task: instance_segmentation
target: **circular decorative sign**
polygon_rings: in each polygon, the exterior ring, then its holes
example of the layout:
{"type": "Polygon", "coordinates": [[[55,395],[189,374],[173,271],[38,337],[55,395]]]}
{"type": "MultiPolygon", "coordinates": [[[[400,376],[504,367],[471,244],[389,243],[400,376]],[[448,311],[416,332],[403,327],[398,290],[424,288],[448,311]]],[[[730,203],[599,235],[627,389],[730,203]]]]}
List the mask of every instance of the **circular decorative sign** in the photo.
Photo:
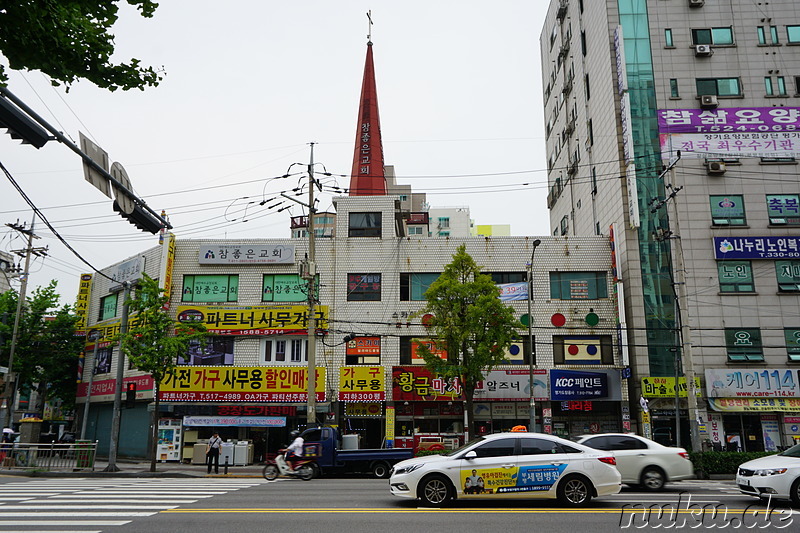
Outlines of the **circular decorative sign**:
{"type": "Polygon", "coordinates": [[[557,327],[561,327],[565,325],[566,321],[566,319],[564,315],[560,313],[556,313],[551,316],[551,322],[553,326],[557,327]]]}

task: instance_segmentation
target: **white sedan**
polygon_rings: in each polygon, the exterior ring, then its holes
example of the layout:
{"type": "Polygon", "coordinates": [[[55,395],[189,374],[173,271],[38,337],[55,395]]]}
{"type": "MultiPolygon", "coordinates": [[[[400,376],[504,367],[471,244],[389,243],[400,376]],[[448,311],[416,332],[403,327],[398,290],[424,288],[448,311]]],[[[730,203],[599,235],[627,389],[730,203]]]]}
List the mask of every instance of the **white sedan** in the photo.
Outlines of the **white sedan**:
{"type": "Polygon", "coordinates": [[[739,465],[737,472],[736,482],[742,493],[763,498],[787,499],[792,501],[793,505],[800,506],[800,445],[796,445],[778,454],[759,458],[739,465]]]}
{"type": "Polygon", "coordinates": [[[583,436],[576,441],[595,449],[613,452],[617,462],[617,467],[622,476],[622,482],[629,485],[637,485],[646,490],[655,491],[663,489],[666,482],[683,480],[695,477],[693,465],[689,458],[688,452],[683,448],[667,447],[649,439],[633,434],[620,434],[610,433],[583,436]]]}
{"type": "Polygon", "coordinates": [[[515,432],[508,432],[481,437],[456,450],[443,455],[432,455],[406,460],[393,465],[390,480],[390,491],[393,495],[405,498],[418,498],[427,506],[441,506],[454,499],[556,498],[566,505],[575,507],[587,505],[592,497],[616,494],[621,490],[621,477],[616,469],[613,455],[546,434],[515,432]]]}

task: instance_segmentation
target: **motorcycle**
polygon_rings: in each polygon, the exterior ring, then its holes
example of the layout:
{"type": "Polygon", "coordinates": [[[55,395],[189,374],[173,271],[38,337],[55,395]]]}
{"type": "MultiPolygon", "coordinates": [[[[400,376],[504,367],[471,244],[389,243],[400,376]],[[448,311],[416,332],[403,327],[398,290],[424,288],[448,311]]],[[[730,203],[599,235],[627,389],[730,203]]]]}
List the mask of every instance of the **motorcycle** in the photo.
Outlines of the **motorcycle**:
{"type": "Polygon", "coordinates": [[[315,458],[302,458],[294,461],[295,465],[294,469],[287,463],[285,456],[285,450],[283,450],[273,459],[268,459],[266,465],[263,470],[263,475],[266,480],[271,481],[276,480],[279,476],[288,477],[296,477],[306,481],[310,480],[316,476],[319,468],[314,459],[315,458]]]}

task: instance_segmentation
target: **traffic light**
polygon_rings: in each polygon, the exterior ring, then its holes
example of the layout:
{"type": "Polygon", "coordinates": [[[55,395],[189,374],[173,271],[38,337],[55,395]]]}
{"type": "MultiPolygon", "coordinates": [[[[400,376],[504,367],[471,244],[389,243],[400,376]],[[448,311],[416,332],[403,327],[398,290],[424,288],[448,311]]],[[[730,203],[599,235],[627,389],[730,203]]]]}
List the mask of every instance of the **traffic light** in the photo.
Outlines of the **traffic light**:
{"type": "Polygon", "coordinates": [[[127,382],[126,385],[126,401],[125,408],[131,409],[135,407],[136,393],[136,382],[127,382]]]}
{"type": "Polygon", "coordinates": [[[40,149],[47,141],[51,139],[50,135],[36,122],[4,96],[0,95],[0,128],[6,128],[13,139],[22,140],[22,144],[30,144],[40,149]]]}
{"type": "Polygon", "coordinates": [[[156,234],[162,229],[163,225],[161,221],[150,213],[142,208],[138,204],[134,204],[133,211],[129,214],[124,212],[120,207],[116,200],[113,203],[113,208],[115,212],[119,212],[121,216],[141,230],[156,234]]]}

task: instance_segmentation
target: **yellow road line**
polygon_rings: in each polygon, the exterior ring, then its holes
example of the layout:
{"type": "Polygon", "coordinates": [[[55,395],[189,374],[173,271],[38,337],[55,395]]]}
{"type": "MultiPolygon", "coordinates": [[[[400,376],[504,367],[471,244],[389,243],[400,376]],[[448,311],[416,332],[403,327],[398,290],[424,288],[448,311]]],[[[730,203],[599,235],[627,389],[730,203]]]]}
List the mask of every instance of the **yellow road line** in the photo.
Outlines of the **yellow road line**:
{"type": "MultiPolygon", "coordinates": [[[[456,509],[450,508],[410,508],[406,509],[398,508],[217,508],[185,509],[178,508],[161,511],[161,513],[401,513],[422,512],[455,513],[525,513],[531,514],[545,513],[617,514],[621,513],[658,515],[659,510],[625,509],[598,509],[588,508],[582,509],[564,508],[542,509],[486,508],[487,509],[473,508],[456,509]]],[[[721,515],[726,512],[730,515],[735,514],[759,512],[765,512],[766,509],[751,509],[718,509],[717,514],[721,515]]],[[[703,511],[703,509],[678,509],[677,514],[696,514],[703,511]]],[[[661,513],[666,516],[673,512],[672,510],[665,510],[661,513]]],[[[713,509],[706,509],[706,514],[711,513],[713,509]]]]}

